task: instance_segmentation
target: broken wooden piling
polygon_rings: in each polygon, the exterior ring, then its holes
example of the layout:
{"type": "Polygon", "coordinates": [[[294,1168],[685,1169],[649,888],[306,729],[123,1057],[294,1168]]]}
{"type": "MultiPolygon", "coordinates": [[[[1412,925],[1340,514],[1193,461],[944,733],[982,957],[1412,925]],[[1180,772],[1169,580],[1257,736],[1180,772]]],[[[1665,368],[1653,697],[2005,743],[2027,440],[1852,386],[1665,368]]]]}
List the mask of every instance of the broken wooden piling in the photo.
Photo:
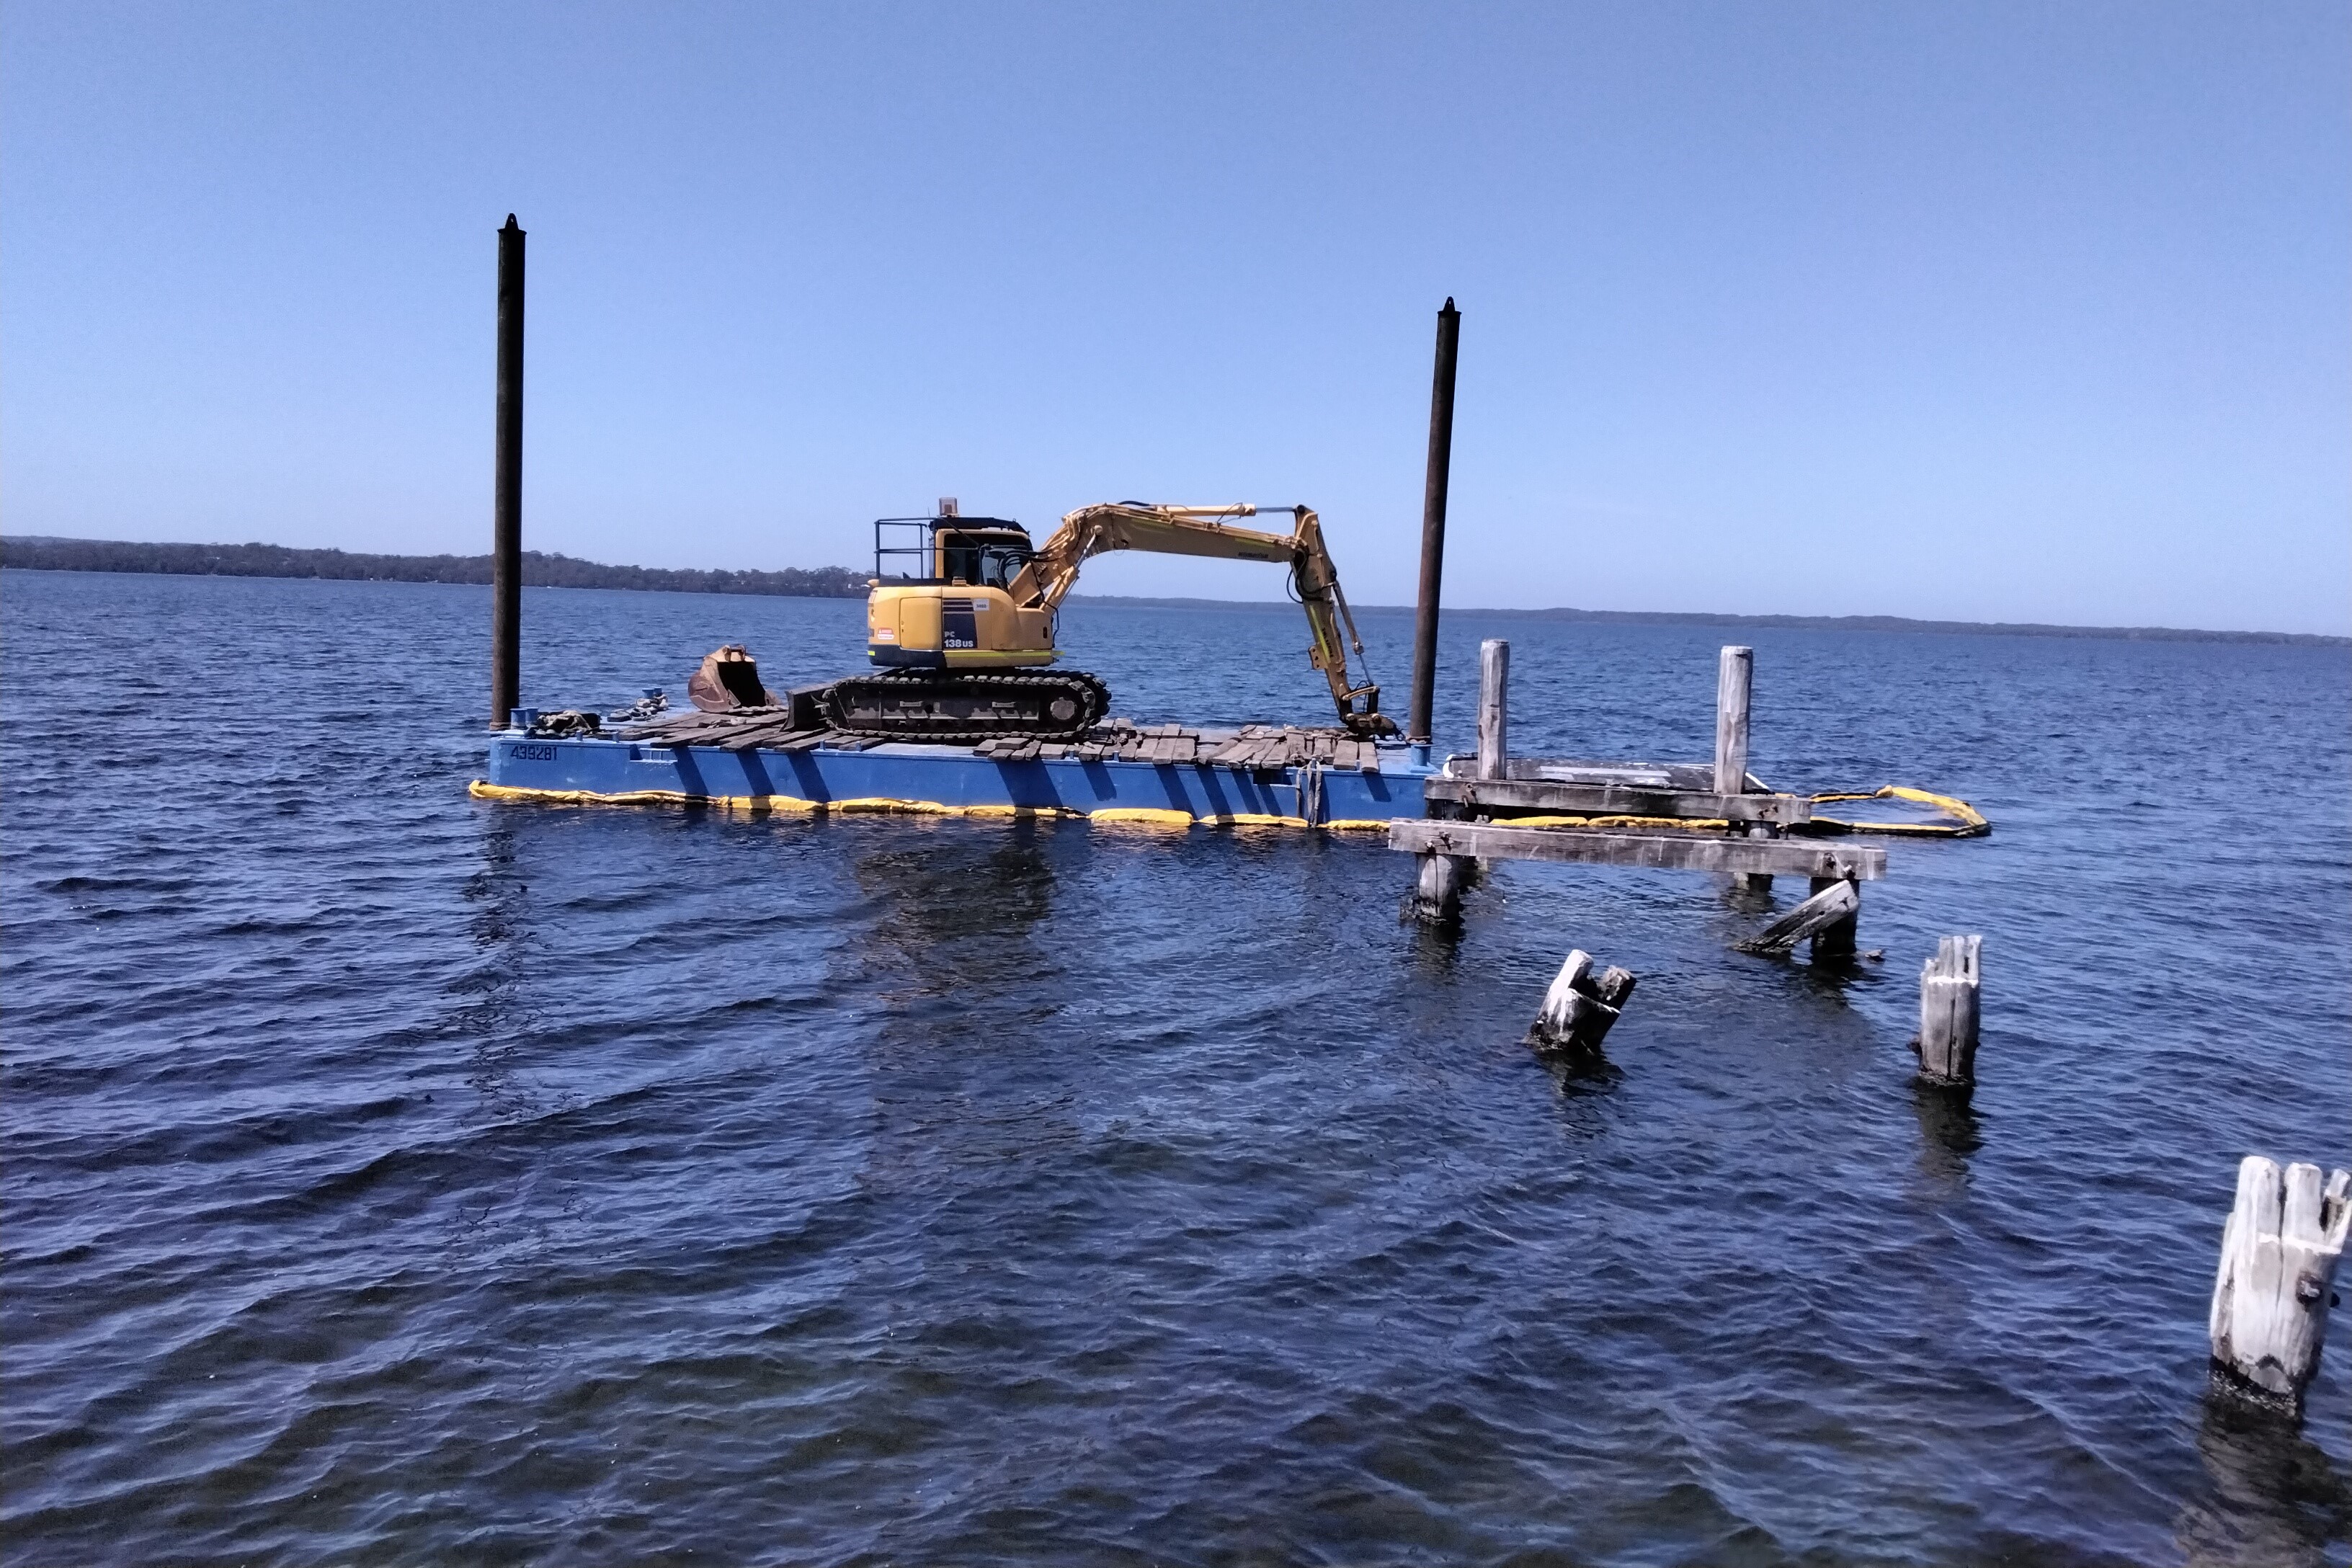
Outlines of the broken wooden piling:
{"type": "MultiPolygon", "coordinates": [[[[1850,962],[1855,954],[1860,905],[1858,888],[1848,887],[1854,896],[1840,918],[1828,921],[1811,933],[1811,951],[1813,961],[1850,962]]],[[[1836,893],[1837,878],[1816,875],[1809,879],[1811,899],[1836,893]]]]}
{"type": "Polygon", "coordinates": [[[1860,905],[1859,883],[1843,876],[1812,877],[1813,894],[1755,937],[1734,944],[1738,951],[1768,955],[1789,955],[1801,940],[1813,939],[1815,958],[1822,957],[1822,937],[1843,931],[1843,952],[1850,953],[1860,905]]]}
{"type": "Polygon", "coordinates": [[[1937,953],[1923,966],[1920,998],[1919,1078],[1933,1085],[1966,1088],[1974,1083],[1973,1068],[1979,1043],[1980,1013],[1979,994],[1981,936],[1941,937],[1937,953]]]}
{"type": "Polygon", "coordinates": [[[2337,1168],[2322,1186],[2319,1166],[2294,1163],[2282,1172],[2274,1161],[2251,1154],[2241,1163],[2233,1207],[2226,1225],[2209,1321],[2212,1362],[2224,1386],[2299,1413],[2305,1391],[2317,1370],[2330,1307],[2334,1304],[2333,1279],[2352,1225],[2352,1174],[2337,1168]]]}
{"type": "Polygon", "coordinates": [[[1527,1044],[1542,1053],[1595,1054],[1636,987],[1636,976],[1622,968],[1612,967],[1593,976],[1591,957],[1581,950],[1572,950],[1548,990],[1540,1010],[1527,1037],[1527,1044]]]}

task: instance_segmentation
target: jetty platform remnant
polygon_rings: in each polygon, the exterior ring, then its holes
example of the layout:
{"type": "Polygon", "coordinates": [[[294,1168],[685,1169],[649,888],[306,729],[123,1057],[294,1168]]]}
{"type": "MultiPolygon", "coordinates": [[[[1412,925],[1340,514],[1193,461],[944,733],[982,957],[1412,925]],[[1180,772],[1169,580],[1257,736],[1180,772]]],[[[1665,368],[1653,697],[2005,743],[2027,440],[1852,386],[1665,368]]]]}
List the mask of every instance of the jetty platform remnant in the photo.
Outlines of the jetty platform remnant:
{"type": "Polygon", "coordinates": [[[1885,848],[1798,837],[1812,820],[1811,798],[1769,790],[1747,771],[1753,650],[1727,647],[1719,661],[1717,754],[1711,765],[1511,757],[1507,746],[1508,644],[1492,638],[1482,646],[1478,743],[1474,755],[1448,757],[1423,784],[1429,816],[1391,824],[1389,847],[1421,858],[1412,910],[1425,921],[1454,919],[1465,878],[1459,862],[1471,859],[1521,859],[1709,872],[1752,879],[1807,876],[1814,896],[1765,935],[1791,946],[1810,935],[1816,960],[1851,954],[1859,910],[1859,884],[1885,875],[1885,848]]]}

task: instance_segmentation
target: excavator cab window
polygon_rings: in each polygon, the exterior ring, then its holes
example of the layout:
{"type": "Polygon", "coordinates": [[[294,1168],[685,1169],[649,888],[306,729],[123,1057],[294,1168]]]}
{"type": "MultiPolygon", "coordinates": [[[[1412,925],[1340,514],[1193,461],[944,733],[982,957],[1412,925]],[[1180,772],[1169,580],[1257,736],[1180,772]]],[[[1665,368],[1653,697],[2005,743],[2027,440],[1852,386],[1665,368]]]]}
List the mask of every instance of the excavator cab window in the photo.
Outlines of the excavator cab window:
{"type": "Polygon", "coordinates": [[[982,576],[981,580],[989,587],[1007,588],[1030,557],[1031,551],[1015,546],[997,545],[983,549],[982,565],[982,576]]]}
{"type": "Polygon", "coordinates": [[[942,532],[939,537],[940,574],[949,582],[978,586],[1006,588],[1033,552],[1025,544],[1001,538],[975,538],[969,535],[942,532]]]}

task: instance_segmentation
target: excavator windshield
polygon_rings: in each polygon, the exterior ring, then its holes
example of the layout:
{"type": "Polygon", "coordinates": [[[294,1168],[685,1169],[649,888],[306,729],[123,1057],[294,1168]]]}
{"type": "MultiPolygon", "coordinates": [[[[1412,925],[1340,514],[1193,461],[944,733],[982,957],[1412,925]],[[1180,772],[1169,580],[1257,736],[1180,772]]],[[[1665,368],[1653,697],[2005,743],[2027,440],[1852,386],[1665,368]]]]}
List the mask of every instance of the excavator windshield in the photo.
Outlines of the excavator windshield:
{"type": "Polygon", "coordinates": [[[1024,533],[1017,537],[993,532],[981,534],[940,530],[937,535],[940,574],[950,583],[1001,588],[1007,587],[1034,552],[1024,533]]]}

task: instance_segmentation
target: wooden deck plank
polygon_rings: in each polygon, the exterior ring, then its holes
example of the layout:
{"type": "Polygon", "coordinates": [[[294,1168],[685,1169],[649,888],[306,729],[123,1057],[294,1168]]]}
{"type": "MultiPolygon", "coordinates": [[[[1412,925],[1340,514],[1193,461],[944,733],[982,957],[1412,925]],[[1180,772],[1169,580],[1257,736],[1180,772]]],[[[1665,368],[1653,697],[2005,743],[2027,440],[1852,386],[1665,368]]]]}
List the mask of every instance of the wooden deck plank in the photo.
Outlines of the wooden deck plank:
{"type": "Polygon", "coordinates": [[[1686,793],[1705,793],[1714,791],[1712,765],[1610,760],[1515,757],[1508,759],[1504,777],[1514,780],[1611,784],[1686,793]]]}

